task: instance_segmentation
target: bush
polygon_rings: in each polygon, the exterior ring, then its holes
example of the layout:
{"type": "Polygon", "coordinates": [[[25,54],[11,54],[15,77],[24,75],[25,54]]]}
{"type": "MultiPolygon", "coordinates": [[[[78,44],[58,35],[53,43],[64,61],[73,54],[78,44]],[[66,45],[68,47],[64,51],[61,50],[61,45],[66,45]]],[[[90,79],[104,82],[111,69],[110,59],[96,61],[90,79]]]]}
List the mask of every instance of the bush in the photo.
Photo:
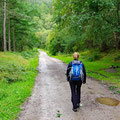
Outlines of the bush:
{"type": "Polygon", "coordinates": [[[98,52],[95,52],[91,54],[86,57],[87,60],[91,62],[94,61],[98,60],[102,57],[101,56],[98,52]]]}
{"type": "Polygon", "coordinates": [[[14,64],[9,64],[11,63],[7,64],[8,65],[4,66],[4,69],[0,67],[1,71],[2,70],[3,75],[2,78],[3,76],[3,81],[7,82],[5,83],[10,83],[18,81],[22,81],[22,77],[21,76],[23,75],[20,75],[26,73],[26,68],[22,66],[18,65],[18,66],[14,64]]]}
{"type": "Polygon", "coordinates": [[[4,78],[4,82],[9,83],[9,84],[15,82],[19,81],[23,81],[22,74],[20,77],[21,72],[19,75],[17,74],[10,76],[5,76],[4,78]]]}
{"type": "Polygon", "coordinates": [[[16,79],[15,77],[5,76],[5,77],[4,81],[8,83],[11,83],[17,80],[16,79]]]}
{"type": "Polygon", "coordinates": [[[12,63],[8,63],[2,66],[1,64],[0,69],[0,73],[1,71],[0,77],[4,82],[9,83],[10,83],[23,80],[22,75],[22,74],[26,73],[26,68],[18,64],[18,65],[12,63]]]}
{"type": "Polygon", "coordinates": [[[120,60],[120,55],[117,55],[114,60],[115,61],[116,61],[120,60]]]}
{"type": "Polygon", "coordinates": [[[64,45],[62,40],[60,39],[62,38],[56,38],[52,40],[51,41],[49,46],[49,50],[52,55],[57,55],[57,53],[62,52],[64,52],[64,45]]]}
{"type": "Polygon", "coordinates": [[[7,97],[8,95],[4,90],[0,89],[0,100],[1,100],[7,97]]]}
{"type": "Polygon", "coordinates": [[[37,48],[33,48],[33,50],[26,51],[22,51],[21,54],[25,59],[28,59],[36,56],[38,52],[38,49],[37,48]]]}

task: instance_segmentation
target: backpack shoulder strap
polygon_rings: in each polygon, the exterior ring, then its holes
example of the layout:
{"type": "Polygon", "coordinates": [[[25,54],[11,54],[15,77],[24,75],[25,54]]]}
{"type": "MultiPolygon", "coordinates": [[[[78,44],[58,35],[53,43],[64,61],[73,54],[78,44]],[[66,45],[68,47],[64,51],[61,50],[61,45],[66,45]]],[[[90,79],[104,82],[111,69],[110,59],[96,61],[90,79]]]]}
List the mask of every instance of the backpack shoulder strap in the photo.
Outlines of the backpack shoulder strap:
{"type": "Polygon", "coordinates": [[[79,61],[81,65],[82,63],[83,65],[82,61],[79,61]]]}
{"type": "Polygon", "coordinates": [[[74,60],[73,62],[72,60],[72,65],[75,64],[81,64],[81,61],[74,60]]]}

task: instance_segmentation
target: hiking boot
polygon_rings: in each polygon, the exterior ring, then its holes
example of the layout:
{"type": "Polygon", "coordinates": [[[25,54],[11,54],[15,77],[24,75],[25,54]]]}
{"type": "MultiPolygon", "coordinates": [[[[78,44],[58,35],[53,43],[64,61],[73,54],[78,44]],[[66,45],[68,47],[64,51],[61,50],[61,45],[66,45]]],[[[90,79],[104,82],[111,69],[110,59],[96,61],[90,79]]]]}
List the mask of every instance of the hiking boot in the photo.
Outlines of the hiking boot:
{"type": "Polygon", "coordinates": [[[84,104],[79,104],[80,107],[84,106],[82,105],[84,104]]]}
{"type": "Polygon", "coordinates": [[[80,103],[81,104],[77,104],[77,108],[82,107],[84,105],[80,103]]]}
{"type": "Polygon", "coordinates": [[[75,112],[77,112],[77,109],[73,109],[75,108],[71,109],[75,112]]]}

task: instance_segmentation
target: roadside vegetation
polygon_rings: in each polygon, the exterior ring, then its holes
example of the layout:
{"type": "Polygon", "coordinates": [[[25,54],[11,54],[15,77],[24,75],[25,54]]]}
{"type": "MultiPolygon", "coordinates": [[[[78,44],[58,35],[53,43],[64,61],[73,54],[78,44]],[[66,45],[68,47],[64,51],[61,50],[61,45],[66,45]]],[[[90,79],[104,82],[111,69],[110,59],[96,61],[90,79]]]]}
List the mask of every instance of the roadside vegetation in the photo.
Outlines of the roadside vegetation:
{"type": "Polygon", "coordinates": [[[51,16],[51,0],[23,0],[25,1],[17,0],[3,0],[1,1],[0,2],[0,35],[0,120],[14,120],[19,114],[21,110],[21,108],[20,107],[27,97],[31,95],[32,90],[37,73],[36,67],[38,66],[38,50],[39,46],[44,48],[44,44],[51,28],[52,28],[51,16]]]}
{"type": "MultiPolygon", "coordinates": [[[[117,51],[112,51],[108,53],[103,53],[91,51],[85,51],[83,52],[79,52],[80,54],[80,59],[85,65],[87,73],[87,76],[100,80],[113,85],[113,86],[118,87],[120,88],[120,51],[116,52],[117,51]]],[[[54,57],[59,59],[68,64],[70,62],[73,60],[72,55],[73,54],[63,54],[59,53],[58,55],[54,56],[48,53],[50,55],[54,57]]],[[[111,90],[114,87],[110,87],[111,90]]],[[[120,92],[119,90],[118,92],[120,92]]]]}
{"type": "Polygon", "coordinates": [[[36,68],[38,65],[38,52],[35,48],[32,52],[32,50],[28,52],[25,51],[21,53],[0,52],[0,120],[12,120],[16,118],[21,110],[20,105],[24,102],[27,97],[31,95],[32,89],[34,84],[35,78],[37,74],[37,70],[36,68]]]}

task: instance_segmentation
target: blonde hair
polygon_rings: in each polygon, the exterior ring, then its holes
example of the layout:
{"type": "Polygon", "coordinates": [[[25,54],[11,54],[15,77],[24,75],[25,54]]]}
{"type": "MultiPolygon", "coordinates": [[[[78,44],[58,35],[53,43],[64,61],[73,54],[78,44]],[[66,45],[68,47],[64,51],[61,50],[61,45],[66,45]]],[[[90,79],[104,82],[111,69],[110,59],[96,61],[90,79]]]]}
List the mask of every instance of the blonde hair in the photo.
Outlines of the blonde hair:
{"type": "Polygon", "coordinates": [[[79,58],[79,54],[80,53],[76,52],[73,54],[73,58],[76,60],[80,59],[79,58]]]}

